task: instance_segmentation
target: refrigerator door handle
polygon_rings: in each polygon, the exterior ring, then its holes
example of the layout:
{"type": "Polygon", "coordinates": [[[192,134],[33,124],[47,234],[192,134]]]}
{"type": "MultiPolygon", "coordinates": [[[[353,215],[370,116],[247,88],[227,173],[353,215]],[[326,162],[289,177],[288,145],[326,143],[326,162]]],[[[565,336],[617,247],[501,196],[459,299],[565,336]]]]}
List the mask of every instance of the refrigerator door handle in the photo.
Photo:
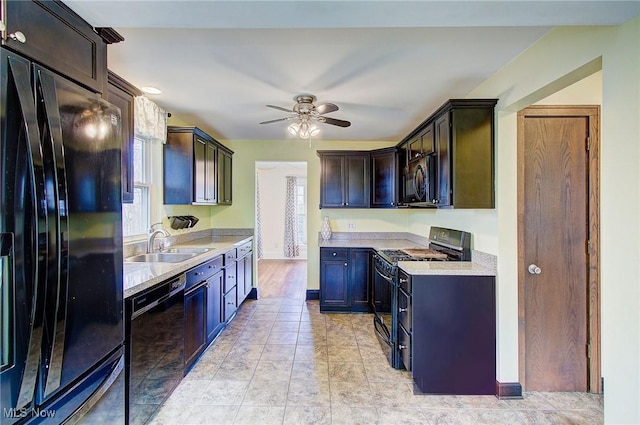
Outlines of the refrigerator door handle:
{"type": "MultiPolygon", "coordinates": [[[[43,294],[46,280],[46,268],[41,258],[46,255],[47,239],[46,228],[45,191],[43,163],[37,119],[31,83],[31,67],[29,62],[19,56],[2,49],[2,64],[6,77],[2,82],[7,85],[2,88],[3,92],[12,91],[15,95],[15,101],[6,112],[6,117],[16,114],[12,119],[20,119],[22,128],[17,135],[3,131],[3,142],[15,149],[16,158],[5,158],[4,161],[17,161],[14,172],[21,183],[14,182],[16,191],[10,198],[14,205],[7,205],[8,209],[13,209],[12,215],[21,214],[22,228],[19,223],[14,223],[15,228],[5,229],[14,232],[14,253],[16,261],[13,265],[16,288],[21,295],[10,318],[16,337],[13,342],[13,348],[18,356],[14,369],[2,370],[2,374],[13,373],[19,385],[16,395],[11,402],[15,408],[33,406],[39,369],[41,361],[42,314],[44,307],[44,298],[43,294]],[[19,201],[13,196],[25,198],[19,201]],[[22,164],[26,164],[26,169],[21,169],[22,164]],[[22,335],[24,339],[18,337],[18,332],[22,335]],[[27,258],[34,259],[31,263],[27,258]]],[[[8,96],[3,102],[9,102],[8,96]]]]}
{"type": "Polygon", "coordinates": [[[14,320],[13,316],[15,311],[15,299],[14,248],[13,233],[0,233],[0,305],[4,312],[0,317],[0,371],[6,370],[15,366],[15,354],[12,346],[12,342],[15,338],[14,320]]]}
{"type": "Polygon", "coordinates": [[[47,193],[47,203],[49,246],[47,262],[50,279],[47,286],[47,295],[44,319],[48,329],[45,363],[46,377],[43,396],[46,398],[60,387],[61,383],[67,310],[68,270],[68,249],[65,235],[69,235],[69,224],[67,218],[67,184],[62,135],[62,128],[57,96],[55,78],[51,73],[35,65],[35,77],[38,114],[41,127],[41,142],[43,153],[46,184],[50,189],[47,193]]]}

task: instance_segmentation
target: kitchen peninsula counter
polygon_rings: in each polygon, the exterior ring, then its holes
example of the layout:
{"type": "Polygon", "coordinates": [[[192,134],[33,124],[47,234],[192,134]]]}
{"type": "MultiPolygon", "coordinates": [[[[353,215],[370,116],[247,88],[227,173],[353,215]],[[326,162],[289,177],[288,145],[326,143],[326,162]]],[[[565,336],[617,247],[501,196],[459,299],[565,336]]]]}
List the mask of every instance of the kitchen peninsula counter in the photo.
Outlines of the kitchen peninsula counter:
{"type": "Polygon", "coordinates": [[[170,248],[209,248],[210,250],[178,263],[162,263],[158,262],[150,263],[124,263],[123,274],[124,297],[128,298],[157,284],[189,270],[211,259],[221,255],[253,239],[252,234],[224,235],[209,234],[187,240],[179,238],[170,248]]]}
{"type": "MultiPolygon", "coordinates": [[[[318,243],[319,248],[370,248],[375,250],[417,248],[427,248],[429,244],[428,238],[406,232],[338,232],[333,234],[331,239],[325,240],[319,238],[318,243]]],[[[402,261],[398,263],[399,268],[412,275],[450,275],[483,276],[496,276],[497,262],[496,256],[472,249],[472,261],[452,262],[428,261],[402,261]]]]}

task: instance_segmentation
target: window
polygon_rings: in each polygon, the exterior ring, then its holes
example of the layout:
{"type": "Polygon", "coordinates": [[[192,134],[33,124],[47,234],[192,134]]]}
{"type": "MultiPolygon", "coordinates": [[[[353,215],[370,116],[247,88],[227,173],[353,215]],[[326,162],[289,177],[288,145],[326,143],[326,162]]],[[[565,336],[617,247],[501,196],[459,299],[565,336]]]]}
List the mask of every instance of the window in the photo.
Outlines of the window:
{"type": "Polygon", "coordinates": [[[135,138],[133,152],[134,160],[134,196],[133,203],[129,204],[123,204],[123,236],[129,238],[146,235],[149,227],[151,177],[150,177],[152,164],[150,159],[149,144],[144,142],[140,139],[135,138]]]}
{"type": "Polygon", "coordinates": [[[307,245],[307,232],[306,201],[306,179],[302,178],[298,178],[296,188],[296,201],[297,221],[297,225],[298,241],[299,245],[307,245]]]}

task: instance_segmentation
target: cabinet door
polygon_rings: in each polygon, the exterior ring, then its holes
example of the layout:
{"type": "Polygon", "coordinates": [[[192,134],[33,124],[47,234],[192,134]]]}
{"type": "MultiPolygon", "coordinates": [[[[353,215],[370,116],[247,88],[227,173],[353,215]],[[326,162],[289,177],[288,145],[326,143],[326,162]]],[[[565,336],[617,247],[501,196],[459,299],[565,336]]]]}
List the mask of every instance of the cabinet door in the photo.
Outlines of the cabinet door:
{"type": "Polygon", "coordinates": [[[425,156],[432,153],[435,152],[435,145],[434,124],[432,123],[425,128],[420,137],[422,142],[422,152],[425,156]]]}
{"type": "Polygon", "coordinates": [[[205,187],[205,201],[208,203],[213,204],[217,203],[217,147],[212,142],[207,142],[206,147],[205,176],[206,176],[205,187]]]}
{"type": "Polygon", "coordinates": [[[323,155],[321,159],[322,174],[321,179],[321,207],[342,207],[344,204],[343,190],[344,168],[344,157],[341,155],[323,155]]]}
{"type": "Polygon", "coordinates": [[[223,150],[219,149],[218,152],[218,204],[231,205],[232,201],[232,155],[223,150]]]}
{"type": "Polygon", "coordinates": [[[205,203],[207,194],[206,189],[206,173],[207,151],[207,142],[198,137],[194,137],[194,180],[193,184],[194,198],[194,202],[201,203],[205,203]]]}
{"type": "Polygon", "coordinates": [[[371,201],[371,207],[392,207],[396,206],[396,193],[398,173],[397,168],[396,151],[381,153],[372,153],[371,158],[371,172],[372,178],[371,201]]]}
{"type": "Polygon", "coordinates": [[[354,248],[350,250],[350,277],[349,281],[350,287],[350,299],[351,311],[369,311],[370,303],[371,267],[371,250],[367,249],[360,249],[354,248]]]}
{"type": "Polygon", "coordinates": [[[245,299],[249,295],[252,289],[253,279],[253,256],[250,252],[244,259],[244,293],[245,299]]]}
{"type": "Polygon", "coordinates": [[[185,361],[185,370],[190,367],[204,347],[206,338],[205,310],[206,300],[206,285],[202,286],[186,295],[185,294],[184,307],[185,320],[184,339],[185,361]]]}
{"type": "Polygon", "coordinates": [[[328,309],[335,309],[344,311],[348,311],[350,304],[348,287],[349,269],[347,260],[321,260],[320,281],[320,306],[321,310],[328,309]]]}
{"type": "Polygon", "coordinates": [[[419,159],[422,155],[423,151],[422,146],[422,141],[420,136],[416,136],[408,142],[407,146],[408,156],[408,161],[419,159]]]}
{"type": "Polygon", "coordinates": [[[437,119],[435,123],[435,137],[437,158],[436,173],[437,184],[436,185],[436,204],[440,206],[447,206],[451,205],[451,178],[450,123],[449,113],[447,112],[437,119]]]}
{"type": "Polygon", "coordinates": [[[345,158],[346,173],[345,190],[345,206],[350,207],[368,208],[369,204],[369,164],[370,158],[368,154],[348,155],[345,158]]]}
{"type": "Polygon", "coordinates": [[[123,203],[133,203],[133,197],[134,174],[133,155],[134,133],[134,96],[141,94],[137,89],[115,74],[109,71],[108,78],[108,93],[107,100],[121,110],[121,132],[122,136],[121,159],[121,167],[122,197],[123,203]]]}
{"type": "Polygon", "coordinates": [[[206,291],[206,320],[207,342],[212,341],[222,328],[222,291],[223,273],[219,272],[207,280],[206,291]]]}
{"type": "Polygon", "coordinates": [[[245,267],[246,257],[241,257],[243,258],[238,259],[236,266],[237,284],[237,302],[238,306],[243,302],[246,297],[245,286],[245,267]]]}
{"type": "Polygon", "coordinates": [[[48,67],[61,73],[96,92],[103,93],[106,85],[106,45],[93,28],[60,2],[46,1],[3,1],[2,5],[7,15],[1,18],[6,26],[6,34],[21,32],[27,40],[23,43],[8,37],[2,42],[7,46],[48,67]]]}

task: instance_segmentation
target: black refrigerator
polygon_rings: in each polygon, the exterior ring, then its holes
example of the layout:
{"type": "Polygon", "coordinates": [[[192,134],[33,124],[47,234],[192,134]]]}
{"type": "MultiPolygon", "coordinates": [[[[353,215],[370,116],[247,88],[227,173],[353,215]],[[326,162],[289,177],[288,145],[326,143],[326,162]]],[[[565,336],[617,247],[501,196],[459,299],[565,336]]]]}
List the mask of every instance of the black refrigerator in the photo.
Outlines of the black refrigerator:
{"type": "Polygon", "coordinates": [[[0,252],[1,312],[0,424],[43,423],[124,423],[123,322],[122,251],[120,159],[121,152],[120,111],[94,93],[2,47],[1,51],[0,158],[0,252]]]}

